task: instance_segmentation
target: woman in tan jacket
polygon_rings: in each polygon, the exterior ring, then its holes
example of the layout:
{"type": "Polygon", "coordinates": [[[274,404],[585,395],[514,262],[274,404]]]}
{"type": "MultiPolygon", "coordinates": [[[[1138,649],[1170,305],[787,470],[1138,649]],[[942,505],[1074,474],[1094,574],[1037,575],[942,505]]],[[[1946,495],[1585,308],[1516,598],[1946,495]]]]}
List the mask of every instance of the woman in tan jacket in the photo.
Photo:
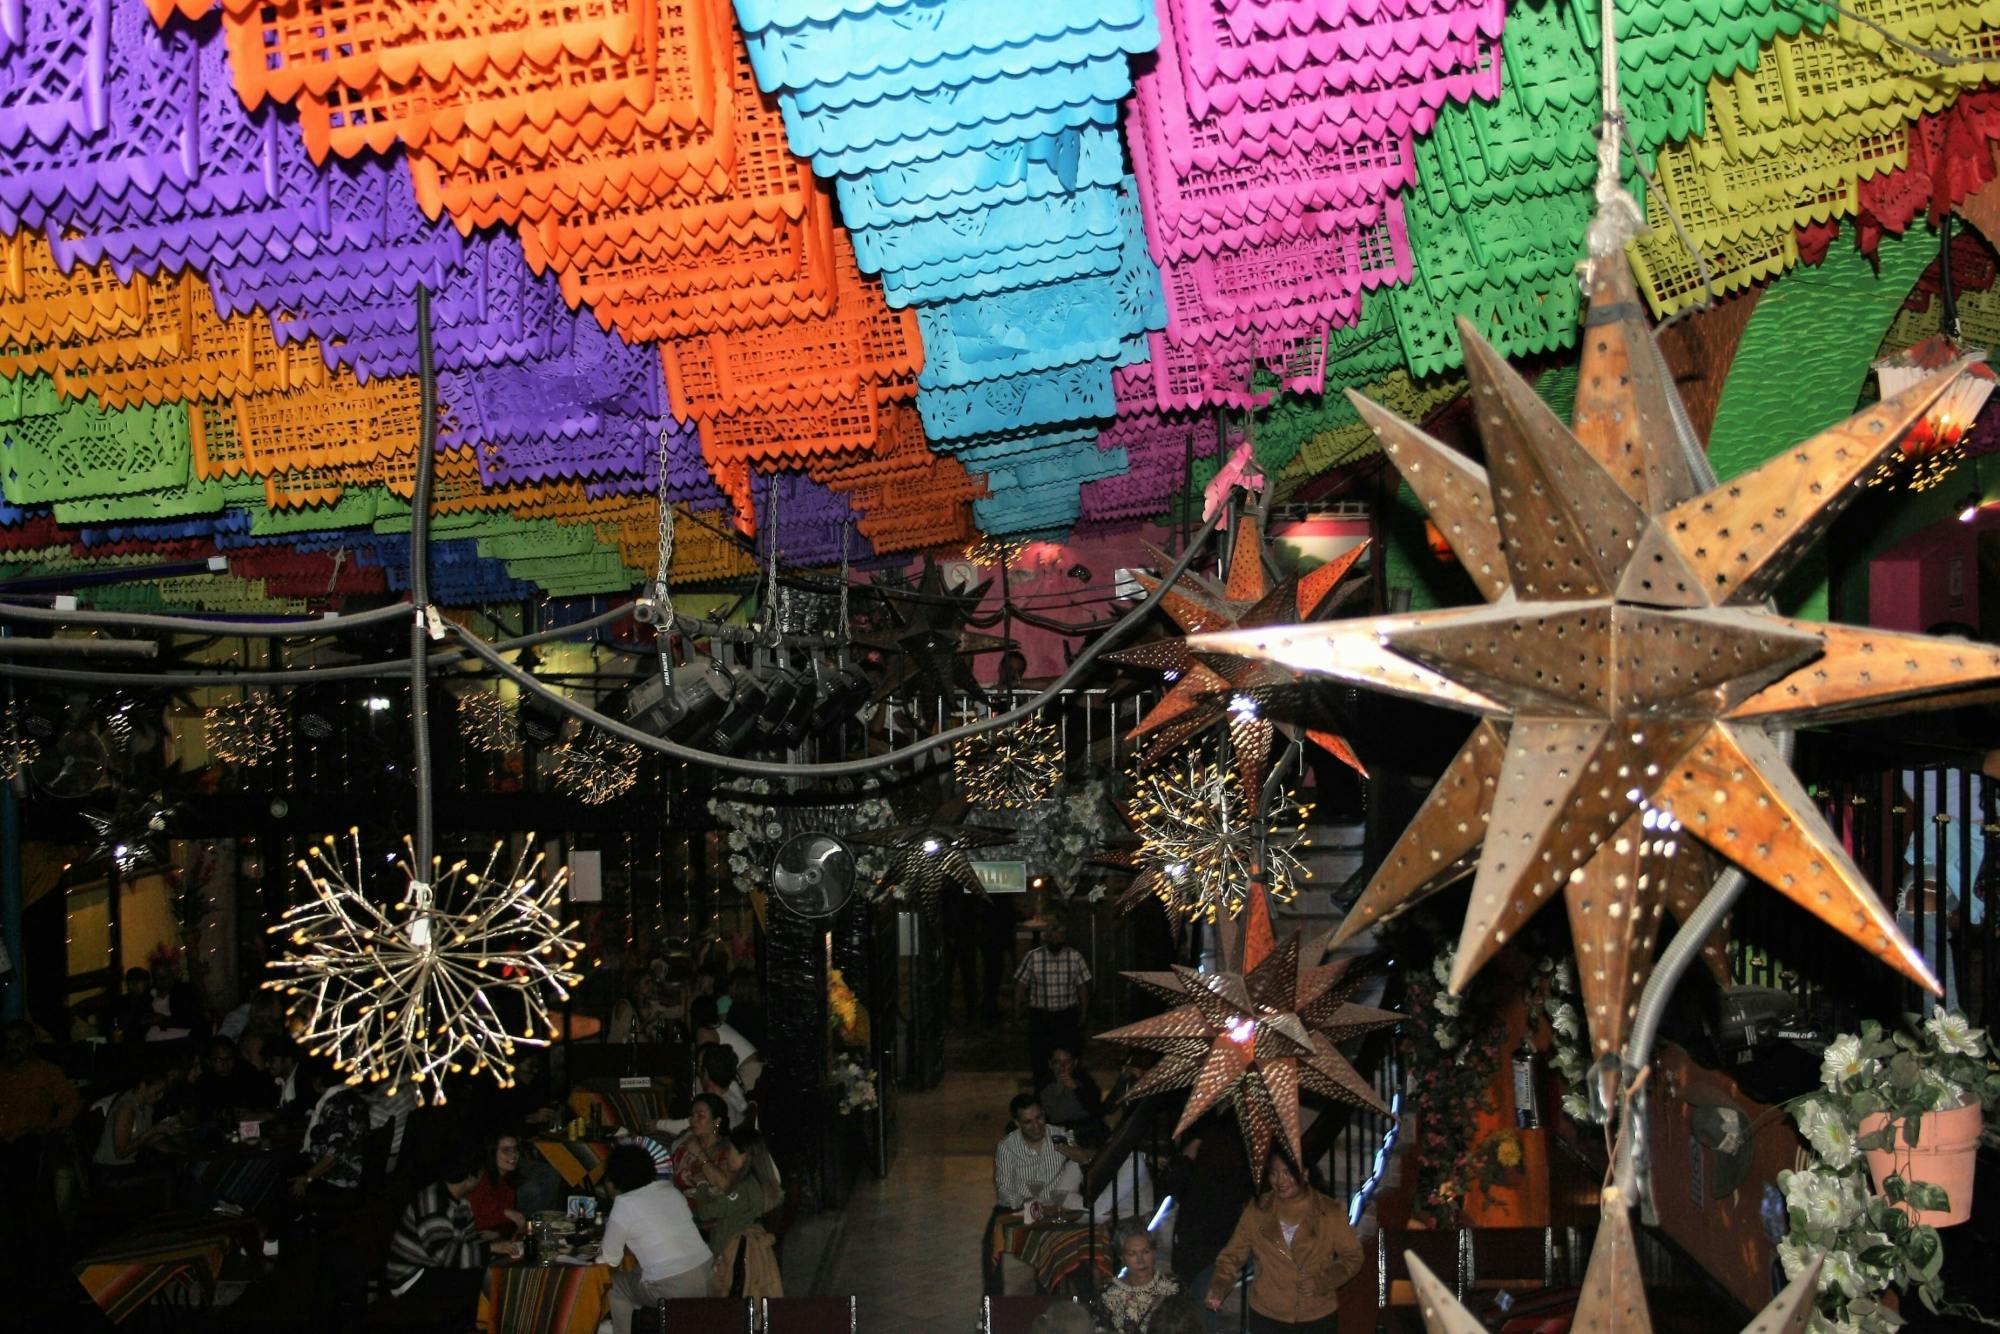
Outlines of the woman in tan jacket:
{"type": "Polygon", "coordinates": [[[1362,1247],[1338,1202],[1309,1188],[1285,1157],[1273,1152],[1265,1170],[1266,1192],[1246,1206],[1232,1237],[1218,1257],[1206,1301],[1210,1310],[1217,1310],[1242,1271],[1246,1258],[1255,1256],[1256,1270],[1249,1288],[1249,1330],[1256,1334],[1290,1331],[1294,1334],[1333,1334],[1338,1324],[1339,1290],[1363,1267],[1362,1247]]]}

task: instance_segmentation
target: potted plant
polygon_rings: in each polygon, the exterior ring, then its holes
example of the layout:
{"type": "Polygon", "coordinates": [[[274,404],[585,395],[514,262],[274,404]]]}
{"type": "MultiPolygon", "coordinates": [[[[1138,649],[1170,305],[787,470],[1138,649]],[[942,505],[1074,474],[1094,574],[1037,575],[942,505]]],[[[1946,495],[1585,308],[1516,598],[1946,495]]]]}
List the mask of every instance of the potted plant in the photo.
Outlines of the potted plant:
{"type": "Polygon", "coordinates": [[[1822,1089],[1786,1105],[1814,1159],[1805,1169],[1778,1174],[1789,1226],[1777,1252],[1788,1277],[1796,1277],[1818,1257],[1821,1261],[1815,1331],[1886,1334],[1903,1322],[1881,1299],[1887,1288],[1913,1289],[1929,1310],[1943,1310],[1941,1226],[1963,1220],[1970,1212],[1971,1155],[1978,1142],[1983,1109],[2000,1097],[2000,1074],[1986,1058],[1986,1036],[1954,1011],[1940,1011],[1912,1031],[1887,1034],[1878,1023],[1863,1023],[1860,1033],[1843,1035],[1827,1048],[1822,1061],[1822,1089]],[[1954,1164],[1954,1141],[1965,1140],[1970,1125],[1962,1164],[1954,1164]]]}
{"type": "Polygon", "coordinates": [[[1877,1192],[1888,1194],[1890,1177],[1899,1177],[1912,1188],[1906,1200],[1918,1223],[1940,1228],[1965,1221],[1971,1212],[1974,1157],[1983,1127],[1983,1110],[2000,1097],[2000,1074],[1987,1059],[1985,1036],[1959,1012],[1940,1009],[1918,1027],[1913,1019],[1908,1030],[1888,1034],[1875,1021],[1864,1022],[1858,1035],[1844,1035],[1828,1048],[1822,1063],[1823,1092],[1812,1099],[1838,1111],[1855,1129],[1857,1148],[1862,1151],[1877,1192]],[[1943,1193],[1944,1203],[1934,1203],[1933,1190],[1913,1190],[1919,1184],[1943,1193]]]}

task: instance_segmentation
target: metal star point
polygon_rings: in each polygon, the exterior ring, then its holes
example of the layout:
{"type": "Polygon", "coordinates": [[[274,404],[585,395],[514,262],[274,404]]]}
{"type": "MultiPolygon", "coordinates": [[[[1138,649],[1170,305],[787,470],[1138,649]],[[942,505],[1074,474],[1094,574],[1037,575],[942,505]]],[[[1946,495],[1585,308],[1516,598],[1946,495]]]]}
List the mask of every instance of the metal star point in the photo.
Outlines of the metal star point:
{"type": "Polygon", "coordinates": [[[1230,653],[1422,699],[1479,716],[1479,723],[1344,922],[1338,940],[1394,917],[1472,868],[1475,877],[1451,986],[1459,991],[1550,896],[1563,894],[1576,930],[1582,989],[1598,1051],[1620,1047],[1650,965],[1656,918],[1666,904],[1683,911],[1706,892],[1705,848],[1735,863],[1934,992],[1938,984],[1780,754],[1768,730],[1899,711],[2000,676],[2000,650],[1961,641],[1783,618],[1765,603],[1778,581],[1864,484],[1871,471],[1967,368],[1962,360],[1728,481],[1704,488],[1698,459],[1673,435],[1673,389],[1652,352],[1627,264],[1597,265],[1573,426],[1565,426],[1467,322],[1459,325],[1487,460],[1483,467],[1356,394],[1351,397],[1491,605],[1197,636],[1188,647],[1206,662],[1230,653]]]}

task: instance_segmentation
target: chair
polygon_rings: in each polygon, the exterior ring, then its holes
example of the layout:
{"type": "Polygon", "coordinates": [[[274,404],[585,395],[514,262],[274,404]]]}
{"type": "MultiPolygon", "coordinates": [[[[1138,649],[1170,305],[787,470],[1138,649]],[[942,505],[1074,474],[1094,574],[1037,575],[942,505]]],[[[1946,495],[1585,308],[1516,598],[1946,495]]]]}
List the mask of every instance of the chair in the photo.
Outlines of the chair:
{"type": "Polygon", "coordinates": [[[1047,1294],[1014,1296],[986,1296],[983,1300],[980,1334],[1027,1334],[1036,1319],[1046,1310],[1074,1299],[1047,1294]]]}
{"type": "Polygon", "coordinates": [[[1465,1295],[1467,1280],[1468,1240],[1465,1230],[1423,1230],[1393,1231],[1384,1228],[1377,1236],[1376,1295],[1378,1309],[1419,1304],[1405,1257],[1405,1252],[1412,1252],[1461,1298],[1465,1295]]]}
{"type": "Polygon", "coordinates": [[[701,1298],[662,1301],[634,1312],[633,1334],[751,1334],[754,1302],[745,1298],[701,1298]]]}
{"type": "Polygon", "coordinates": [[[856,1297],[844,1296],[773,1298],[762,1299],[763,1334],[854,1334],[858,1327],[856,1297]]]}

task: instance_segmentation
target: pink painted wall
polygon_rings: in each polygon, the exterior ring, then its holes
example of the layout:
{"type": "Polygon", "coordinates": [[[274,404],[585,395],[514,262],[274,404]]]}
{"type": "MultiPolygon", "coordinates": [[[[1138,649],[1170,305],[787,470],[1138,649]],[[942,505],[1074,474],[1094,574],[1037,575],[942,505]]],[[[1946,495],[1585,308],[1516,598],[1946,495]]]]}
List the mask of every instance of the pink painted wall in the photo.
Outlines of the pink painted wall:
{"type": "Polygon", "coordinates": [[[1979,630],[1978,534],[1986,518],[1977,523],[1962,523],[1951,517],[1926,527],[1874,558],[1869,565],[1869,625],[1901,631],[1922,632],[1942,622],[1960,622],[1979,630]]]}

